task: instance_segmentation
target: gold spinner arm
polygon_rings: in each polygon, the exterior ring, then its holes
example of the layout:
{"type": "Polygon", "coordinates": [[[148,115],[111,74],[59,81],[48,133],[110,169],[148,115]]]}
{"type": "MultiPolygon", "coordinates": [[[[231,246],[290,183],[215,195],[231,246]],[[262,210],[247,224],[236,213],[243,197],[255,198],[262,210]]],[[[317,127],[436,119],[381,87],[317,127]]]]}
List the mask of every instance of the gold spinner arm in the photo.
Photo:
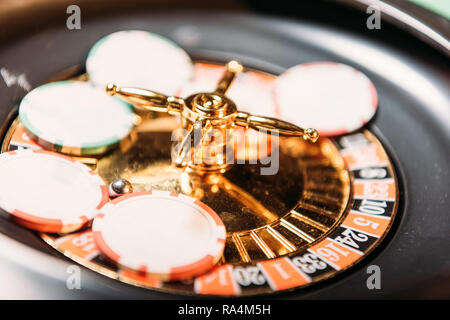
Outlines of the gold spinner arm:
{"type": "MultiPolygon", "coordinates": [[[[172,115],[180,114],[190,122],[193,123],[200,120],[203,124],[209,123],[213,127],[216,125],[222,127],[225,123],[227,128],[238,127],[250,128],[272,132],[277,132],[281,135],[288,136],[297,136],[312,142],[316,142],[319,136],[318,131],[312,128],[303,129],[291,123],[274,118],[262,116],[252,115],[246,112],[238,111],[234,103],[225,94],[238,73],[243,71],[243,66],[236,61],[230,61],[227,65],[227,70],[219,82],[214,92],[208,93],[197,93],[185,99],[174,96],[167,96],[150,90],[128,87],[119,87],[114,84],[107,84],[106,89],[107,94],[117,96],[136,106],[152,111],[161,112],[166,112],[172,115]]],[[[190,126],[183,125],[183,127],[191,129],[190,126]]]]}

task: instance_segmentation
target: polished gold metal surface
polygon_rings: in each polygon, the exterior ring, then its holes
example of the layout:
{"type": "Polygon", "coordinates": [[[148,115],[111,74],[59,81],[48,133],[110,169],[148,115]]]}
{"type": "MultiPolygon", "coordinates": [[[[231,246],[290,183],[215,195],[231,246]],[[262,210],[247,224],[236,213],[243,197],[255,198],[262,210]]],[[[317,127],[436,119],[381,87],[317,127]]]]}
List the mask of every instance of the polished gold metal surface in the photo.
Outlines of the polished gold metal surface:
{"type": "Polygon", "coordinates": [[[180,144],[172,151],[176,154],[173,161],[178,167],[188,166],[197,173],[223,173],[232,166],[227,157],[229,148],[235,147],[230,142],[231,130],[236,127],[250,128],[287,136],[301,137],[306,141],[316,142],[319,136],[318,132],[314,128],[303,129],[293,124],[278,119],[262,116],[257,116],[238,110],[234,102],[225,95],[237,74],[243,71],[244,67],[236,61],[230,61],[227,65],[227,70],[218,83],[215,90],[210,93],[196,93],[184,99],[179,97],[168,96],[145,89],[119,87],[114,84],[107,84],[106,89],[107,94],[117,96],[131,103],[137,107],[156,112],[166,112],[172,115],[181,115],[181,128],[185,130],[180,139],[180,144]],[[199,139],[195,140],[195,133],[200,135],[199,139]],[[208,150],[206,156],[204,150],[208,150]]]}
{"type": "Polygon", "coordinates": [[[134,145],[125,152],[118,149],[98,160],[97,171],[107,183],[119,178],[129,180],[136,191],[144,191],[154,189],[167,190],[188,195],[204,202],[217,212],[224,222],[228,232],[223,262],[247,262],[276,257],[304,248],[319,240],[341,219],[350,201],[350,180],[349,175],[334,143],[327,139],[321,139],[315,144],[311,144],[298,137],[285,137],[279,139],[280,166],[277,174],[264,176],[260,174],[261,164],[237,164],[225,173],[200,175],[175,166],[171,162],[171,145],[167,143],[171,136],[172,129],[176,128],[178,122],[170,117],[161,117],[144,121],[138,128],[138,137],[134,145]]]}

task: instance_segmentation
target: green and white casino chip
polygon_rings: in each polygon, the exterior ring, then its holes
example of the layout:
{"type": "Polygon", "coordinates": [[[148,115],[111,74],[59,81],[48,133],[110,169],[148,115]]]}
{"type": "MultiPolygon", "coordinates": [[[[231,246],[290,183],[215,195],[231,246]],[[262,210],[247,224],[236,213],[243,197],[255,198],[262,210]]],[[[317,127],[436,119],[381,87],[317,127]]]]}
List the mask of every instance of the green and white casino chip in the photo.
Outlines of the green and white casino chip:
{"type": "Polygon", "coordinates": [[[21,102],[19,108],[19,117],[29,135],[45,148],[51,150],[72,155],[99,155],[118,145],[121,141],[129,135],[134,126],[135,118],[132,106],[113,97],[108,96],[105,92],[96,88],[89,83],[77,81],[58,81],[40,86],[28,93],[21,102]]]}

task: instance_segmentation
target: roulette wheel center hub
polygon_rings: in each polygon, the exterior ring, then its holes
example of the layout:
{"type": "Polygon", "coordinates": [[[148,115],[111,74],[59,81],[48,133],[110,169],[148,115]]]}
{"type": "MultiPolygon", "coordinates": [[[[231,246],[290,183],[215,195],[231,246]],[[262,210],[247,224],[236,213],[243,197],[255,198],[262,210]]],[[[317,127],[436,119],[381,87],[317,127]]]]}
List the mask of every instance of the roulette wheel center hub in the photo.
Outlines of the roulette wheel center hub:
{"type": "Polygon", "coordinates": [[[106,88],[107,94],[117,96],[147,111],[165,112],[180,117],[182,135],[171,147],[166,144],[170,137],[170,126],[168,131],[164,126],[171,118],[157,116],[142,123],[138,141],[127,152],[117,151],[99,162],[98,171],[108,180],[122,178],[130,181],[136,191],[147,191],[153,189],[161,189],[188,195],[208,204],[223,220],[227,230],[227,241],[238,243],[248,251],[228,250],[232,245],[227,244],[223,262],[246,262],[281,256],[287,254],[296,248],[307,247],[327,233],[342,216],[350,200],[350,181],[348,173],[336,147],[333,142],[325,138],[318,141],[318,132],[314,129],[303,129],[292,124],[278,119],[254,115],[238,110],[236,105],[226,94],[236,76],[243,68],[238,62],[230,61],[215,90],[208,92],[195,93],[185,98],[165,95],[144,89],[121,87],[110,83],[106,88]],[[239,159],[239,149],[253,147],[248,145],[235,145],[232,136],[241,129],[243,135],[236,138],[244,140],[249,132],[265,136],[271,148],[268,154],[251,159],[239,159]],[[261,169],[268,164],[261,161],[262,157],[276,162],[279,167],[273,174],[263,175],[261,169]],[[301,213],[304,208],[318,212],[312,219],[301,213]],[[238,163],[227,161],[230,149],[238,163]],[[281,245],[268,238],[275,236],[285,242],[281,245]],[[257,242],[264,249],[251,248],[250,242],[257,242]],[[310,225],[310,236],[299,229],[310,225]],[[157,130],[153,124],[161,122],[161,130],[157,130]]]}
{"type": "Polygon", "coordinates": [[[210,93],[200,93],[194,94],[185,99],[173,96],[168,96],[149,90],[134,88],[119,87],[111,82],[105,88],[108,95],[117,96],[134,105],[150,111],[165,112],[174,115],[181,115],[181,129],[186,130],[182,134],[179,145],[172,148],[172,162],[179,167],[187,167],[200,174],[214,172],[224,173],[229,168],[234,159],[230,162],[227,158],[232,142],[229,138],[231,130],[237,127],[261,130],[271,134],[301,137],[306,141],[316,142],[319,136],[318,131],[312,128],[303,129],[293,124],[278,119],[261,116],[255,116],[243,111],[239,111],[233,101],[225,96],[237,74],[243,71],[244,67],[235,60],[228,62],[226,71],[218,83],[215,90],[210,93]]]}

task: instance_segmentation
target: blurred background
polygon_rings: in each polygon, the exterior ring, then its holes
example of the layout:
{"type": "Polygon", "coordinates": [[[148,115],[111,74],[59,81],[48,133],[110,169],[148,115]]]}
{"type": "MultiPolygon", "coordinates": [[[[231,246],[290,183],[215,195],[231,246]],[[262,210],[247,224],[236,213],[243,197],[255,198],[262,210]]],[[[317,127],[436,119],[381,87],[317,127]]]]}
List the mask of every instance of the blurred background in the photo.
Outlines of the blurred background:
{"type": "MultiPolygon", "coordinates": [[[[136,12],[136,10],[159,12],[194,11],[230,11],[238,13],[254,13],[267,14],[295,19],[304,19],[333,25],[338,20],[339,26],[362,32],[372,32],[364,26],[368,15],[365,10],[372,4],[381,8],[383,22],[390,23],[427,42],[448,55],[449,53],[448,40],[450,32],[450,1],[446,0],[319,0],[302,1],[282,0],[273,1],[263,0],[188,0],[131,0],[127,1],[115,0],[0,0],[0,41],[13,38],[17,39],[22,34],[32,31],[40,31],[45,28],[64,23],[67,17],[66,10],[69,5],[74,4],[78,5],[82,11],[82,19],[94,19],[98,17],[117,13],[136,12]]],[[[395,29],[386,26],[371,35],[381,37],[388,41],[393,38],[402,41],[395,29]]],[[[410,38],[402,42],[410,42],[410,38]]]]}

